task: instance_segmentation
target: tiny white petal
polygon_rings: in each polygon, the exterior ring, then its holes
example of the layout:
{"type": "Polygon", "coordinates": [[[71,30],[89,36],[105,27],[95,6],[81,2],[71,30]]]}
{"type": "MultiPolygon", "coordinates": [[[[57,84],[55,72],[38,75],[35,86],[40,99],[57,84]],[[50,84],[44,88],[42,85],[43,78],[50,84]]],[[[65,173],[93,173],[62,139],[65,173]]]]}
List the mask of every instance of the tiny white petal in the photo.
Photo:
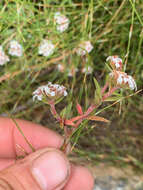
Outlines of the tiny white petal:
{"type": "Polygon", "coordinates": [[[55,92],[51,92],[50,94],[51,96],[55,96],[55,92]]]}
{"type": "Polygon", "coordinates": [[[117,79],[117,84],[122,84],[123,81],[122,76],[119,76],[117,79]]]}

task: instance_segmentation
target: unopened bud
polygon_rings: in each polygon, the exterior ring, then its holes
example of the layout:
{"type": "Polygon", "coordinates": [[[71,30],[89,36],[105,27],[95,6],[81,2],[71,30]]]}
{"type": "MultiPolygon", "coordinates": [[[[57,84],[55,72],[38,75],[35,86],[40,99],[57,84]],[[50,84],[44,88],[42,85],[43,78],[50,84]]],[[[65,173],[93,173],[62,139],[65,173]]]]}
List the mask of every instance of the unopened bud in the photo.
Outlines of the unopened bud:
{"type": "Polygon", "coordinates": [[[120,58],[116,55],[115,56],[111,56],[107,57],[106,61],[109,61],[110,63],[110,65],[114,71],[115,70],[122,71],[122,59],[120,58]]]}

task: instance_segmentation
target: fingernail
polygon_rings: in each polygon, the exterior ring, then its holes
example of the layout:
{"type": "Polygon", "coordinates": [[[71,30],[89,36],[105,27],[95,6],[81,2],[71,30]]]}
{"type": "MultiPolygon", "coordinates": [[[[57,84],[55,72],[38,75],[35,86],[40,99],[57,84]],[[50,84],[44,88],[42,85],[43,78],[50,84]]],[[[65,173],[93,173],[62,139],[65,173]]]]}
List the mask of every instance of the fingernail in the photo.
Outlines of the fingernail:
{"type": "Polygon", "coordinates": [[[39,185],[42,189],[43,190],[52,190],[63,183],[66,179],[68,175],[69,169],[69,164],[68,162],[60,152],[56,152],[52,151],[51,152],[47,152],[38,157],[32,164],[31,171],[34,178],[39,185]]]}

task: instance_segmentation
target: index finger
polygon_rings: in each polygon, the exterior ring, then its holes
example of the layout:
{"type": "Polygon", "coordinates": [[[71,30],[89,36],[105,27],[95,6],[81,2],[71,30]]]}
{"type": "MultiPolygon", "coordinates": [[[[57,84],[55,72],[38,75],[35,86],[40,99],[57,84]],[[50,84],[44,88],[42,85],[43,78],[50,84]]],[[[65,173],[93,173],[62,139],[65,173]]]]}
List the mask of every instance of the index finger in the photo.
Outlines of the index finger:
{"type": "MultiPolygon", "coordinates": [[[[0,120],[0,157],[3,158],[16,158],[17,155],[23,155],[24,152],[22,150],[26,151],[28,153],[32,152],[32,150],[22,135],[17,128],[15,123],[9,118],[1,117],[0,120]]],[[[16,118],[16,122],[21,129],[24,135],[33,147],[36,149],[47,147],[59,148],[62,144],[63,140],[63,138],[55,132],[49,129],[42,126],[28,121],[17,119],[16,118]]]]}

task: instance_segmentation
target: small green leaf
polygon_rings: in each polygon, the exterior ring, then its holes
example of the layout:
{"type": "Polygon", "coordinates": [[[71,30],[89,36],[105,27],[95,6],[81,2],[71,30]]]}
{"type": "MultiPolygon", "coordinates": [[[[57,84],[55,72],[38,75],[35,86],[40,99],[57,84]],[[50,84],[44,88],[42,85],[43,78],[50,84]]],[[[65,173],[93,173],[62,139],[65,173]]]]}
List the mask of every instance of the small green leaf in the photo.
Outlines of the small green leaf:
{"type": "Polygon", "coordinates": [[[100,103],[102,99],[102,95],[100,86],[97,80],[94,78],[94,83],[96,88],[95,95],[95,101],[98,105],[100,103]]]}
{"type": "Polygon", "coordinates": [[[109,101],[109,102],[113,101],[117,101],[123,98],[121,97],[119,97],[115,96],[117,97],[110,97],[104,100],[105,101],[109,101]]]}
{"type": "Polygon", "coordinates": [[[61,101],[63,101],[61,100],[65,97],[61,96],[63,97],[58,98],[55,103],[56,104],[57,104],[61,101]]]}
{"type": "Polygon", "coordinates": [[[66,114],[67,107],[66,109],[66,107],[60,112],[60,116],[63,118],[65,118],[66,114]]]}
{"type": "Polygon", "coordinates": [[[69,114],[70,116],[72,106],[72,102],[60,112],[60,116],[63,118],[68,118],[69,114]]]}

